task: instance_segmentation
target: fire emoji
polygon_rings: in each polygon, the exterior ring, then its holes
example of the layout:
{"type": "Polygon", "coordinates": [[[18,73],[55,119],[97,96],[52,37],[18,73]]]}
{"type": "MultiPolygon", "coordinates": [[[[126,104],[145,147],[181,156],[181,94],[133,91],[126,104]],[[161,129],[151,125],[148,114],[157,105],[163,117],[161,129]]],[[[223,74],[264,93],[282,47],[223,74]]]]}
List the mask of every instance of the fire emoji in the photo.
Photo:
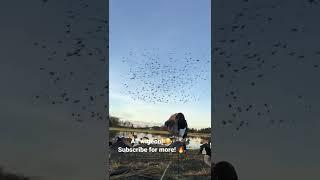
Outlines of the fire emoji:
{"type": "Polygon", "coordinates": [[[184,150],[183,146],[180,146],[178,149],[178,151],[180,154],[184,152],[184,150]]]}

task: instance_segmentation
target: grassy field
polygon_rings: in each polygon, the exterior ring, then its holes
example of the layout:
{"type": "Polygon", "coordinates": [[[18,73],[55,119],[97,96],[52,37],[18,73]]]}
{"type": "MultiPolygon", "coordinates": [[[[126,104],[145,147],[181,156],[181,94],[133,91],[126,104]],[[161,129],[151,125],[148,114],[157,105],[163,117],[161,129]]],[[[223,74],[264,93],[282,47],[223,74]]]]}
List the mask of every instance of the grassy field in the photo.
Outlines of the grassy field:
{"type": "Polygon", "coordinates": [[[170,180],[187,179],[191,179],[202,180],[211,179],[211,171],[210,167],[206,165],[203,161],[203,156],[199,154],[198,150],[191,150],[183,154],[173,153],[119,153],[115,151],[111,152],[111,159],[110,163],[113,170],[124,168],[129,170],[125,173],[113,176],[109,179],[138,179],[153,179],[158,180],[164,175],[163,179],[170,180]]]}
{"type": "MultiPolygon", "coordinates": [[[[130,132],[144,133],[153,134],[158,134],[162,135],[160,134],[166,135],[170,133],[167,131],[157,130],[143,129],[127,128],[122,128],[110,127],[109,130],[110,131],[128,132],[130,132]]],[[[193,137],[210,137],[210,134],[200,133],[188,133],[188,136],[193,137]]]]}

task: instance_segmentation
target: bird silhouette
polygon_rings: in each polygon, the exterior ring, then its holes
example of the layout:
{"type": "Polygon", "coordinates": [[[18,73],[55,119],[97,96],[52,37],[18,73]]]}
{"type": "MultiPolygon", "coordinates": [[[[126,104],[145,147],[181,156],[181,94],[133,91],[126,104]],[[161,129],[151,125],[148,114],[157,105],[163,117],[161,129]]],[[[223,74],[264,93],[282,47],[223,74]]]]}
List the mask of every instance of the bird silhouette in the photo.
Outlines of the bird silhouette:
{"type": "Polygon", "coordinates": [[[197,88],[198,81],[209,81],[208,77],[210,69],[209,66],[211,61],[206,57],[199,58],[197,57],[193,57],[191,52],[181,53],[178,59],[176,50],[161,52],[160,48],[154,48],[150,49],[145,49],[142,51],[130,50],[127,57],[122,57],[121,62],[128,66],[128,73],[123,75],[123,85],[127,92],[124,92],[135,100],[143,101],[154,104],[159,103],[186,103],[193,102],[198,100],[197,94],[195,94],[190,90],[197,88]],[[161,58],[159,54],[163,54],[161,58]]]}
{"type": "MultiPolygon", "coordinates": [[[[281,17],[273,16],[272,12],[276,9],[280,9],[285,8],[286,4],[278,2],[270,2],[270,4],[261,4],[246,0],[243,0],[238,9],[231,14],[229,19],[220,24],[216,21],[214,33],[215,39],[212,46],[213,64],[213,68],[212,72],[215,78],[215,84],[221,88],[216,90],[216,98],[225,102],[225,110],[231,115],[225,119],[219,120],[221,127],[231,126],[238,130],[245,128],[258,119],[269,123],[273,125],[288,125],[291,121],[277,117],[273,110],[275,105],[271,101],[265,100],[261,101],[261,98],[248,98],[245,92],[257,92],[268,81],[278,73],[285,71],[290,71],[290,68],[296,66],[304,67],[301,63],[308,64],[309,71],[313,71],[317,72],[319,65],[313,59],[320,55],[319,51],[311,50],[301,51],[291,38],[295,37],[300,33],[307,31],[303,23],[298,25],[294,24],[284,24],[278,27],[277,31],[282,31],[288,34],[286,37],[270,36],[267,34],[274,34],[273,29],[275,22],[282,20],[281,17]],[[219,96],[221,89],[226,96],[219,96]],[[291,62],[282,61],[287,58],[291,62]],[[259,37],[256,37],[255,32],[259,33],[259,37]],[[263,48],[259,47],[263,41],[263,48]],[[232,91],[232,93],[224,93],[232,91]],[[269,38],[266,42],[267,37],[269,38]]],[[[307,102],[307,98],[301,95],[296,101],[300,106],[302,111],[307,113],[313,111],[312,104],[307,102]]],[[[317,8],[319,0],[311,0],[302,3],[301,8],[317,8]]],[[[293,95],[291,99],[296,99],[293,95]]]]}
{"type": "MultiPolygon", "coordinates": [[[[104,71],[97,72],[97,67],[104,67],[106,62],[106,51],[100,47],[102,43],[106,48],[108,43],[106,31],[108,21],[101,11],[101,17],[93,17],[85,13],[90,6],[90,2],[82,1],[82,0],[65,8],[63,16],[65,17],[60,28],[63,34],[55,40],[34,40],[33,47],[38,51],[46,54],[45,61],[41,64],[39,68],[41,76],[47,77],[50,84],[47,88],[33,96],[36,102],[42,101],[55,106],[70,106],[77,111],[70,112],[71,119],[79,123],[83,123],[90,119],[99,120],[106,120],[105,111],[106,106],[104,101],[103,108],[97,108],[100,101],[98,97],[104,97],[108,92],[108,80],[101,84],[94,84],[93,79],[102,79],[104,71]],[[78,86],[77,89],[69,86],[74,85],[78,86]],[[53,89],[48,92],[47,89],[53,89]],[[86,73],[85,77],[82,72],[86,73]],[[87,27],[85,28],[78,28],[80,27],[87,27]],[[82,68],[85,67],[86,71],[82,68]]],[[[42,0],[42,8],[46,8],[50,6],[49,0],[42,0]]],[[[95,10],[98,14],[100,13],[95,10]]]]}

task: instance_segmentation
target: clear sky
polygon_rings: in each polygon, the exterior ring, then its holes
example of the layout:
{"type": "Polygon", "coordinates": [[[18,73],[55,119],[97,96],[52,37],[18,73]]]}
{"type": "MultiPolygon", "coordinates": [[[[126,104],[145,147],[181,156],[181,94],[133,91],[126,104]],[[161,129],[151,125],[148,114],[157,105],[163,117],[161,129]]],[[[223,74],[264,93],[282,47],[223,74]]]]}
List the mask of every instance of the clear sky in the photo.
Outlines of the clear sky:
{"type": "MultiPolygon", "coordinates": [[[[110,70],[109,74],[110,82],[110,114],[128,120],[136,121],[153,122],[161,124],[168,119],[171,114],[182,111],[185,115],[190,127],[198,128],[209,127],[211,123],[211,96],[210,61],[211,35],[210,4],[210,0],[164,0],[158,1],[142,0],[136,1],[110,0],[110,59],[110,70]],[[189,56],[196,59],[201,59],[200,63],[193,69],[191,74],[196,74],[205,67],[205,80],[200,80],[193,84],[193,87],[187,89],[189,94],[198,97],[198,100],[187,103],[174,102],[168,103],[151,103],[141,100],[133,100],[131,96],[125,93],[126,89],[123,84],[130,79],[122,79],[128,72],[128,66],[120,61],[124,57],[128,58],[131,51],[141,54],[145,50],[154,52],[153,48],[158,49],[156,53],[159,54],[159,63],[168,63],[168,53],[174,51],[177,53],[172,57],[178,61],[189,56]]],[[[146,59],[140,61],[134,56],[130,56],[131,65],[135,60],[137,64],[145,63],[146,59]]],[[[180,63],[172,63],[172,69],[180,63]]],[[[137,86],[137,83],[130,86],[137,86]]]]}

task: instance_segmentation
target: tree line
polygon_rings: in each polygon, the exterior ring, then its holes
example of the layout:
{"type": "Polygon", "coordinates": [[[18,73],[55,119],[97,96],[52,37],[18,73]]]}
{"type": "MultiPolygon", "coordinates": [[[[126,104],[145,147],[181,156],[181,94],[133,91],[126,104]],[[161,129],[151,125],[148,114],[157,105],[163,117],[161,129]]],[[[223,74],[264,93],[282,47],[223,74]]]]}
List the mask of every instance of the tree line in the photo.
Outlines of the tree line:
{"type": "MultiPolygon", "coordinates": [[[[146,126],[148,125],[142,127],[138,126],[133,126],[135,125],[128,120],[121,120],[120,118],[113,116],[109,116],[109,127],[126,128],[144,129],[159,130],[164,130],[164,128],[160,126],[150,126],[152,127],[146,126]]],[[[190,128],[189,127],[188,132],[193,133],[211,133],[211,128],[204,128],[198,129],[194,128],[190,128]]]]}

